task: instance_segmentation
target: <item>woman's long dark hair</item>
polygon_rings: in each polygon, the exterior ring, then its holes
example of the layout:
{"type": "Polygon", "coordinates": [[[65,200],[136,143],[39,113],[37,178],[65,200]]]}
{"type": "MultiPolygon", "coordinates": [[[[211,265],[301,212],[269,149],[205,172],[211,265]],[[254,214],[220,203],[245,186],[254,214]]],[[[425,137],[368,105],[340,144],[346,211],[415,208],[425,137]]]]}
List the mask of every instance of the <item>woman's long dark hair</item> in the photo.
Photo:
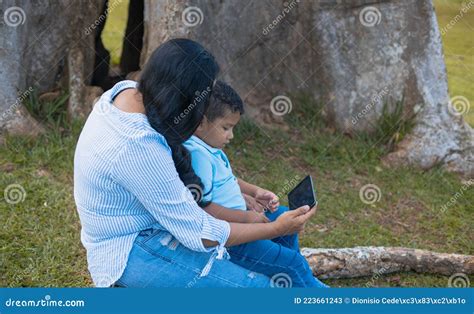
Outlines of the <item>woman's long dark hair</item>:
{"type": "MultiPolygon", "coordinates": [[[[142,95],[146,113],[150,124],[154,129],[165,137],[172,151],[172,157],[180,178],[186,186],[196,188],[196,186],[203,188],[202,182],[192,169],[190,155],[187,149],[181,144],[190,138],[201,122],[209,104],[209,100],[213,85],[220,68],[212,55],[197,42],[187,39],[172,39],[159,46],[152,54],[141,74],[138,89],[142,95]]],[[[201,206],[205,206],[199,197],[198,202],[201,206]]]]}

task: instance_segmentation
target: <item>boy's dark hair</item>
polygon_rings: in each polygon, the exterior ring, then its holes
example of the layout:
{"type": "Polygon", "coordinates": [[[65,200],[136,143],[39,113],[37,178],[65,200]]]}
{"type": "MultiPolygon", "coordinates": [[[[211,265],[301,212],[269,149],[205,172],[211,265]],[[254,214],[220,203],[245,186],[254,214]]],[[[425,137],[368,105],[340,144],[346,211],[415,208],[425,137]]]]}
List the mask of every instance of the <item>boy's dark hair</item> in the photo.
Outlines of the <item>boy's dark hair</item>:
{"type": "Polygon", "coordinates": [[[236,91],[230,86],[223,81],[217,80],[213,88],[211,93],[209,106],[207,110],[205,115],[207,119],[211,122],[220,117],[224,117],[227,113],[229,111],[233,113],[238,112],[242,115],[244,112],[244,105],[242,100],[236,91]]]}

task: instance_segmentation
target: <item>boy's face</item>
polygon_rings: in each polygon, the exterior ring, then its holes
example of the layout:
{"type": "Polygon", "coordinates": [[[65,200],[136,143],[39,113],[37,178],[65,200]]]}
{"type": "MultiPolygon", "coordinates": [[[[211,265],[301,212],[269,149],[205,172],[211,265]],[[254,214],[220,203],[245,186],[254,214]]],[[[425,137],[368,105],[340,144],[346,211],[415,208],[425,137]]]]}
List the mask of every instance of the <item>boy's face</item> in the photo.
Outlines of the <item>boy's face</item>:
{"type": "Polygon", "coordinates": [[[215,120],[211,122],[205,117],[194,134],[209,145],[213,147],[221,149],[227,144],[228,144],[233,137],[233,129],[235,125],[239,122],[240,118],[240,112],[233,112],[233,114],[230,110],[226,112],[225,116],[216,118],[215,120]]]}

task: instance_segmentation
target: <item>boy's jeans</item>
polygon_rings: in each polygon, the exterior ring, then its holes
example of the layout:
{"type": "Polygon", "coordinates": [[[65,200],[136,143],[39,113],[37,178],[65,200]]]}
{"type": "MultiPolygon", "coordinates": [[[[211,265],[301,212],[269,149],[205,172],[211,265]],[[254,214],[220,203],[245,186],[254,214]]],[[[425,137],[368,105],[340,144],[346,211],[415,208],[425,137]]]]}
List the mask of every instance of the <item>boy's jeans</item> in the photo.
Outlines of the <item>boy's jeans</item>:
{"type": "MultiPolygon", "coordinates": [[[[271,285],[287,287],[312,287],[327,288],[327,286],[312,275],[312,271],[307,261],[299,252],[298,237],[296,234],[276,238],[271,240],[260,240],[231,247],[228,250],[232,262],[245,268],[271,277],[271,285]]],[[[289,209],[281,205],[276,212],[272,213],[268,212],[266,215],[273,222],[277,217],[289,209]]]]}

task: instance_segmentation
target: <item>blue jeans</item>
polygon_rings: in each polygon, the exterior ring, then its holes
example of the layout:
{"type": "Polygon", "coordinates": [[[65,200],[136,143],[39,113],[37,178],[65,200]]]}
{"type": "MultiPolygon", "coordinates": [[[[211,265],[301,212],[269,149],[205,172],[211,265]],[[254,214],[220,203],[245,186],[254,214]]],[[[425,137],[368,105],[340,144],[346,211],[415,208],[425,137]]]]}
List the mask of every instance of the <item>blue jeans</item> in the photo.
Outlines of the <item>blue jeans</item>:
{"type": "MultiPolygon", "coordinates": [[[[212,253],[192,251],[181,244],[174,238],[169,242],[170,235],[166,230],[148,229],[141,232],[136,238],[128,258],[127,265],[120,279],[116,282],[116,286],[129,287],[270,287],[280,284],[279,278],[272,280],[267,276],[239,265],[234,260],[216,259],[206,277],[199,276],[211,257],[212,253]]],[[[297,248],[298,243],[296,235],[276,238],[274,240],[297,248]]],[[[270,219],[276,219],[280,212],[269,214],[270,219]]],[[[282,273],[289,271],[285,269],[282,273]]],[[[263,240],[270,242],[272,240],[263,240]]],[[[309,275],[305,274],[305,278],[309,275]]]]}
{"type": "Polygon", "coordinates": [[[215,260],[207,276],[201,277],[201,272],[210,259],[212,253],[192,251],[173,239],[169,241],[170,235],[167,231],[148,229],[141,232],[137,237],[130,252],[126,267],[120,279],[116,282],[114,286],[125,287],[239,287],[270,287],[270,278],[244,268],[228,260],[223,259],[215,260]]]}
{"type": "MultiPolygon", "coordinates": [[[[245,268],[271,277],[271,285],[287,287],[310,287],[327,288],[327,286],[312,275],[312,271],[306,259],[300,254],[297,234],[296,234],[276,238],[271,240],[260,240],[231,247],[228,250],[231,257],[231,261],[245,268]]],[[[272,221],[276,220],[278,216],[287,211],[288,207],[280,206],[276,212],[266,214],[268,218],[272,221]]]]}

